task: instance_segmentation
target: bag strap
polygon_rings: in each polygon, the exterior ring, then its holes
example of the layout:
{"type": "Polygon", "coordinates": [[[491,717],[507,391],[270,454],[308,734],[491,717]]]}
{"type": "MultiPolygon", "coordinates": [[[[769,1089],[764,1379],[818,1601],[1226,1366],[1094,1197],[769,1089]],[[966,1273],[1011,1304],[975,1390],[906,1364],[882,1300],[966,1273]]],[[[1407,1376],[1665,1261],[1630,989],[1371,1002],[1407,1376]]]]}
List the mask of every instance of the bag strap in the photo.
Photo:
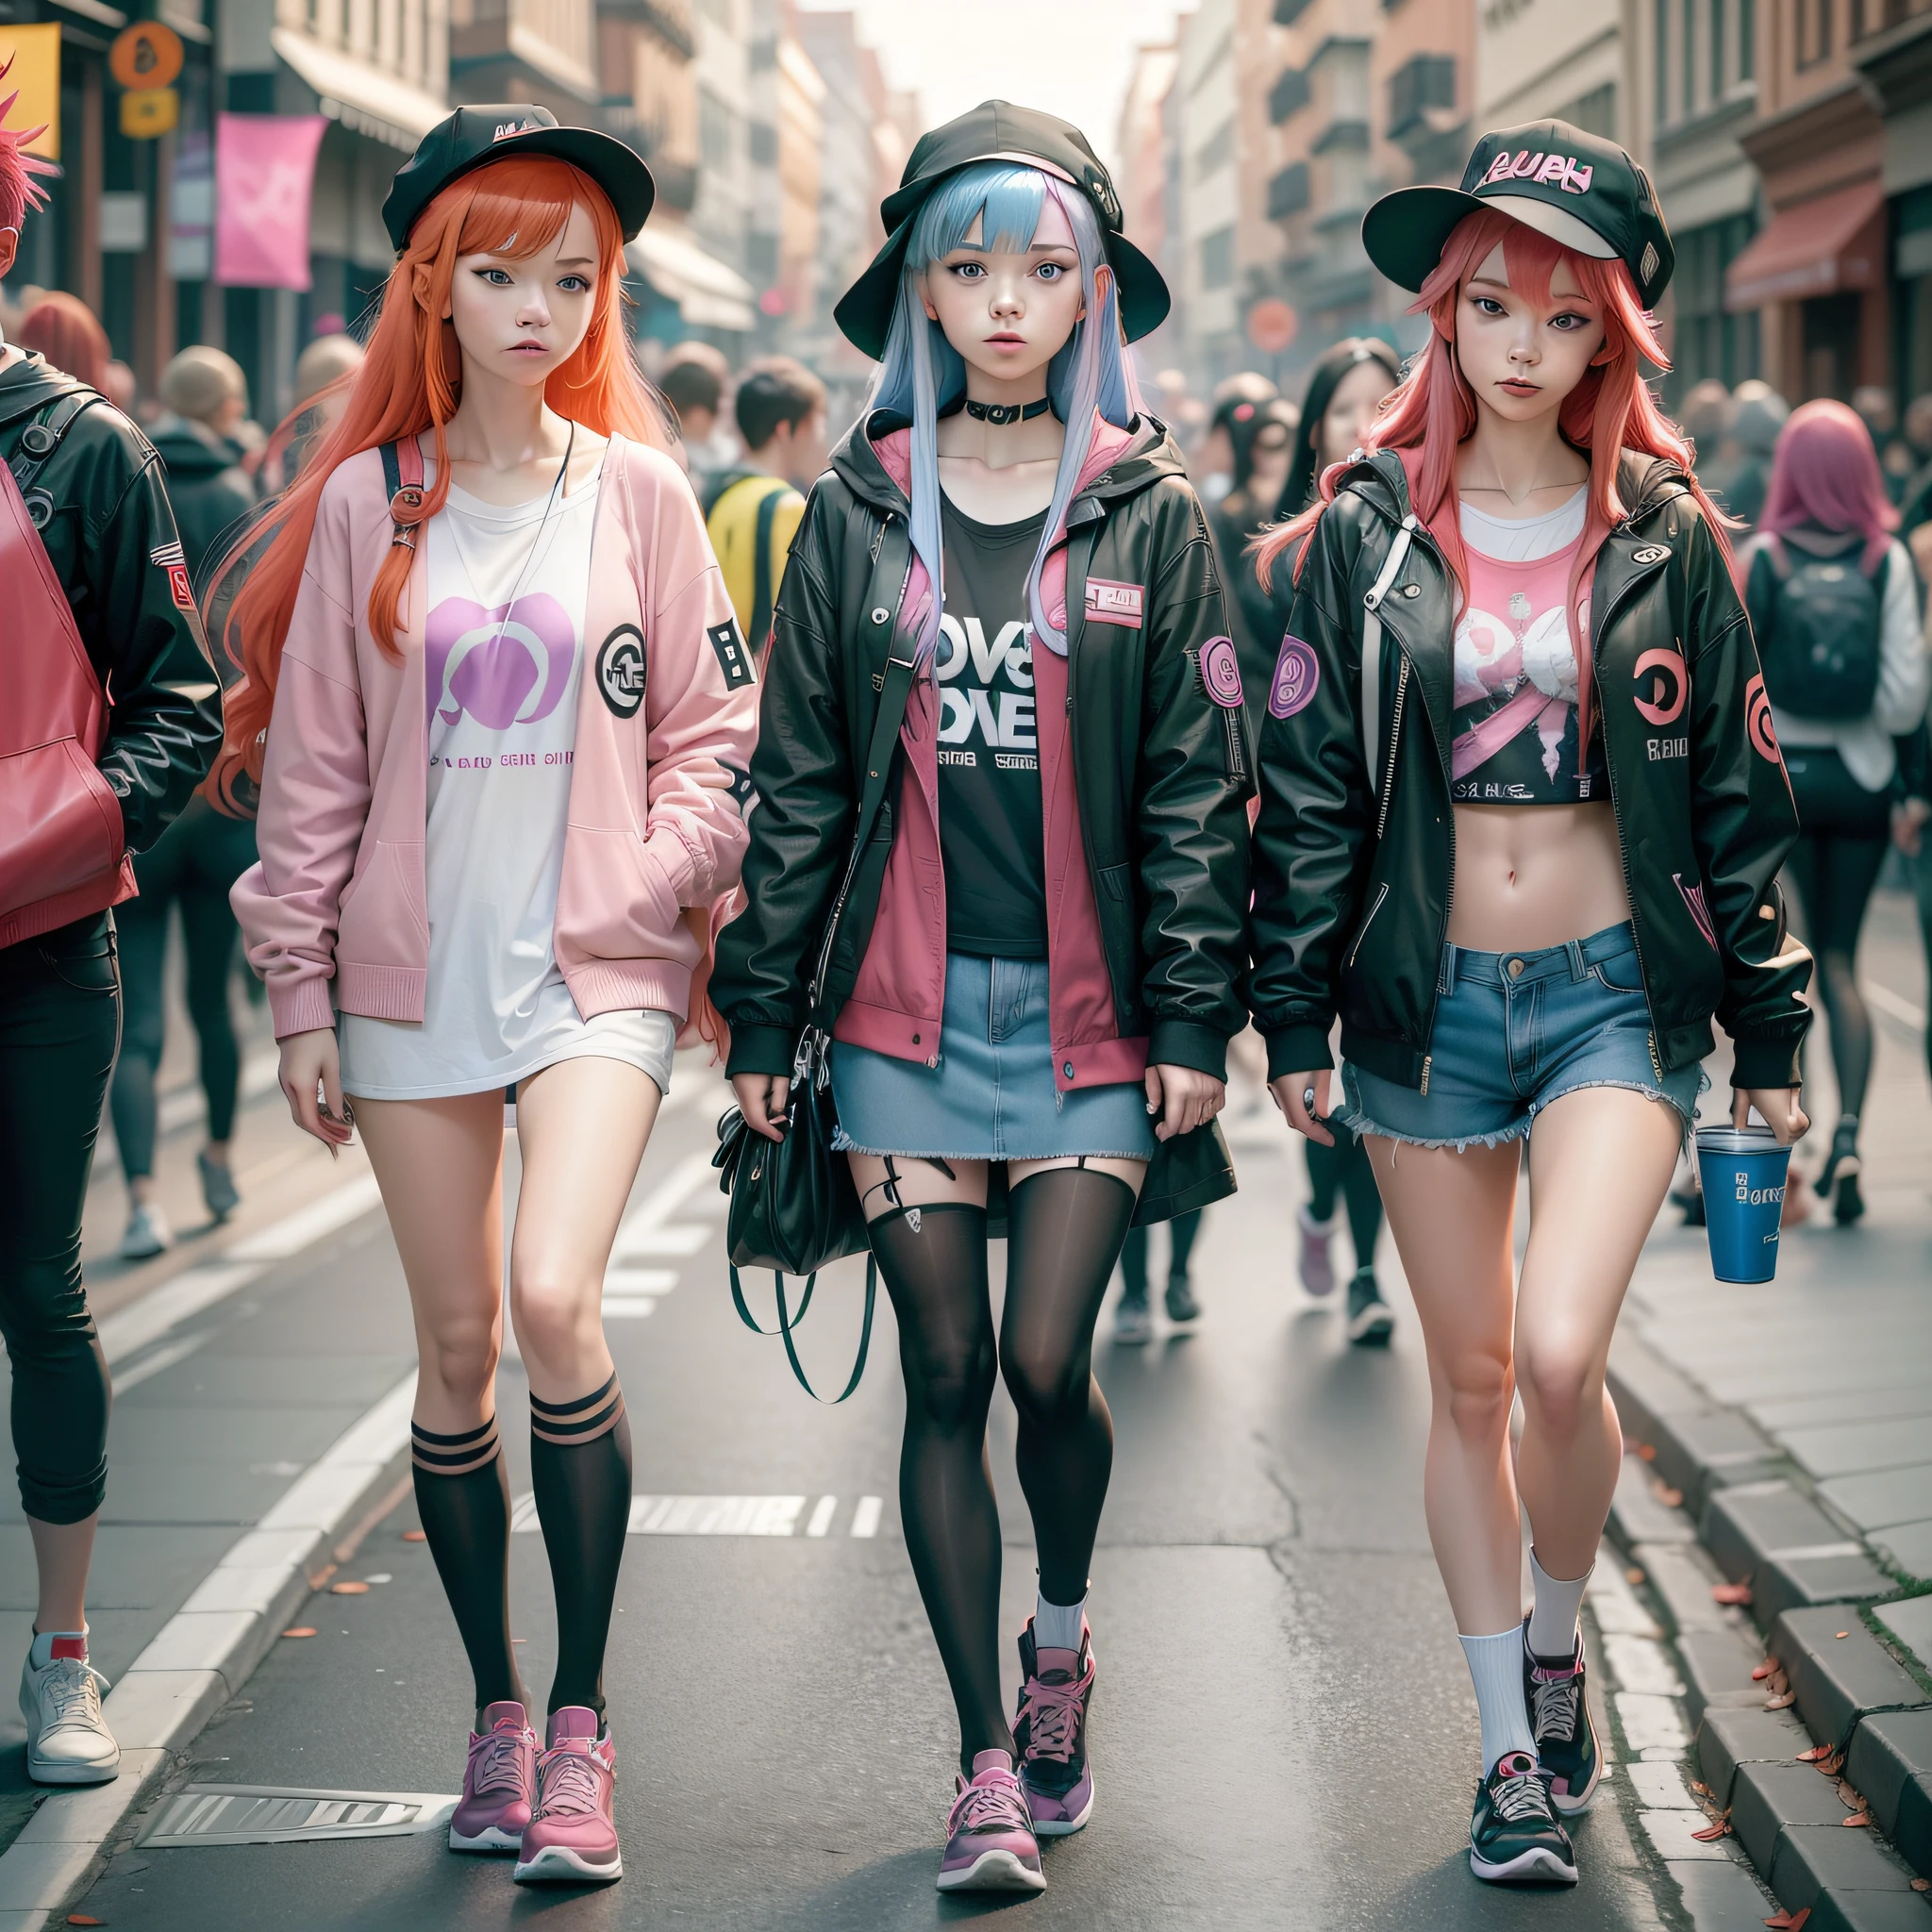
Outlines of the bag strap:
{"type": "Polygon", "coordinates": [[[392,523],[391,544],[416,549],[416,527],[423,519],[425,508],[425,469],[419,438],[411,437],[381,445],[380,452],[392,523]]]}
{"type": "Polygon", "coordinates": [[[44,530],[56,507],[45,490],[35,491],[32,486],[80,413],[106,399],[91,389],[80,389],[62,395],[37,415],[20,433],[16,452],[8,466],[36,531],[44,530]]]}
{"type": "Polygon", "coordinates": [[[859,1384],[868,1357],[876,1303],[877,1269],[875,1257],[868,1253],[865,1298],[857,1358],[841,1394],[830,1398],[820,1395],[812,1386],[800,1362],[792,1338],[793,1331],[805,1316],[817,1278],[817,1271],[807,1279],[806,1297],[794,1317],[787,1307],[783,1274],[774,1272],[778,1321],[775,1331],[763,1331],[748,1313],[742,1297],[738,1268],[730,1269],[733,1298],[741,1318],[758,1334],[780,1333],[790,1364],[799,1385],[816,1401],[834,1407],[849,1398],[859,1384]]]}
{"type": "Polygon", "coordinates": [[[749,648],[756,654],[763,651],[770,633],[773,617],[774,581],[770,546],[777,508],[791,486],[781,482],[763,495],[756,515],[752,624],[749,648]]]}
{"type": "MultiPolygon", "coordinates": [[[[728,1263],[734,1307],[741,1322],[756,1334],[768,1339],[781,1332],[777,1326],[771,1330],[764,1330],[750,1313],[742,1292],[739,1268],[728,1263]]],[[[791,1318],[793,1326],[802,1323],[808,1309],[818,1276],[817,1270],[807,1277],[805,1295],[795,1315],[791,1318]]],[[[783,1278],[774,1271],[774,1280],[783,1278]]]]}
{"type": "Polygon", "coordinates": [[[1413,512],[1406,514],[1386,561],[1363,602],[1364,616],[1361,641],[1361,728],[1371,799],[1380,796],[1378,765],[1380,754],[1379,722],[1382,627],[1378,610],[1407,557],[1418,521],[1413,512]]]}

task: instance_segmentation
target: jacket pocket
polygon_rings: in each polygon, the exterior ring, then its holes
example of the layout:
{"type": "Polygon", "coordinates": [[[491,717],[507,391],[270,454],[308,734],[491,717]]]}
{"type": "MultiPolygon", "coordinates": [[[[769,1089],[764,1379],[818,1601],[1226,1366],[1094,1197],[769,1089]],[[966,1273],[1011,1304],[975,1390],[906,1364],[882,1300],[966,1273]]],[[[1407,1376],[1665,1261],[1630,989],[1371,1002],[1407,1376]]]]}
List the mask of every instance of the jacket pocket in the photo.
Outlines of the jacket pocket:
{"type": "Polygon", "coordinates": [[[76,741],[70,736],[0,758],[0,917],[77,888],[114,871],[122,859],[125,839],[119,801],[76,741]]]}
{"type": "Polygon", "coordinates": [[[1130,991],[1129,1008],[1138,1009],[1141,1002],[1141,981],[1132,866],[1124,863],[1097,869],[1095,901],[1105,958],[1115,986],[1130,991]]]}
{"type": "Polygon", "coordinates": [[[372,860],[343,890],[338,911],[338,956],[359,963],[391,965],[412,963],[406,935],[418,932],[426,935],[428,923],[423,890],[424,847],[417,843],[376,841],[372,860]]]}

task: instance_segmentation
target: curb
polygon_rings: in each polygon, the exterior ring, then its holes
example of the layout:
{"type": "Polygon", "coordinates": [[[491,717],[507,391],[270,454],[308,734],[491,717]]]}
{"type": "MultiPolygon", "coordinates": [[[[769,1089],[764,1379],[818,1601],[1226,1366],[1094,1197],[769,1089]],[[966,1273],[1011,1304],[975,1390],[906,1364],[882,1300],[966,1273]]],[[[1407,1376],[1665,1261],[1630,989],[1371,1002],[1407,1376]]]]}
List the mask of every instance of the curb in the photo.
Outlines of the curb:
{"type": "Polygon", "coordinates": [[[1644,1570],[1665,1610],[1683,1673],[1698,1762],[1713,1816],[1721,1815],[1788,1915],[1808,1912],[1807,1932],[1932,1932],[1932,1694],[1893,1652],[1932,1656],[1932,1597],[1885,1602],[1900,1586],[1791,1476],[1791,1465],[1745,1416],[1714,1401],[1632,1337],[1619,1336],[1608,1380],[1627,1436],[1641,1446],[1625,1463],[1611,1518],[1611,1535],[1644,1570]],[[1747,1587],[1749,1610],[1721,1606],[1711,1592],[1720,1584],[1747,1587]],[[1658,1491],[1678,1492],[1681,1508],[1659,1498],[1658,1491]],[[1766,1689],[1776,1688],[1782,1707],[1771,1708],[1766,1689]]]}
{"type": "Polygon", "coordinates": [[[291,1487],[254,1529],[243,1534],[113,1686],[103,1710],[122,1748],[121,1774],[108,1784],[55,1792],[42,1802],[19,1836],[0,1857],[0,1932],[33,1932],[60,1924],[71,1902],[93,1881],[115,1832],[144,1803],[210,1717],[237,1693],[276,1640],[290,1614],[310,1592],[312,1567],[325,1567],[334,1545],[394,1482],[407,1451],[416,1379],[413,1372],[360,1417],[291,1487]]]}

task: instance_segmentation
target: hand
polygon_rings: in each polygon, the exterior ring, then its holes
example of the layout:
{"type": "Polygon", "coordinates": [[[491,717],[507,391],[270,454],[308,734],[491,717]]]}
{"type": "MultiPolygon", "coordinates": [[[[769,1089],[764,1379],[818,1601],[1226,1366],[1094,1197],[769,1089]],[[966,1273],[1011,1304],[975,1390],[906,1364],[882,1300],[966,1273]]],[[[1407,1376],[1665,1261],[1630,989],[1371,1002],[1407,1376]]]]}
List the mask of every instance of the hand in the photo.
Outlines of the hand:
{"type": "Polygon", "coordinates": [[[1779,1144],[1789,1146],[1807,1131],[1810,1124],[1800,1104],[1800,1088],[1792,1087],[1762,1090],[1734,1090],[1731,1115],[1733,1127],[1742,1130],[1747,1124],[1749,1108],[1755,1108],[1773,1131],[1779,1144]]]}
{"type": "Polygon", "coordinates": [[[1932,816],[1932,802],[1920,798],[1906,798],[1892,808],[1891,827],[1893,842],[1904,855],[1917,858],[1922,844],[1921,829],[1932,816]]]}
{"type": "Polygon", "coordinates": [[[1329,1069],[1281,1075],[1270,1083],[1270,1091],[1291,1126],[1309,1140],[1325,1146],[1334,1146],[1334,1135],[1322,1124],[1327,1109],[1330,1074],[1329,1069]],[[1314,1095],[1312,1108],[1306,1102],[1304,1096],[1311,1091],[1314,1095]]]}
{"type": "Polygon", "coordinates": [[[781,1141],[784,1137],[791,1085],[790,1076],[765,1074],[742,1074],[732,1076],[731,1083],[746,1124],[755,1132],[771,1141],[781,1141]]]}
{"type": "Polygon", "coordinates": [[[1155,1127],[1156,1139],[1161,1142],[1204,1125],[1224,1108],[1225,1081],[1188,1067],[1151,1064],[1146,1070],[1144,1082],[1149,1112],[1161,1115],[1155,1127]]]}
{"type": "Polygon", "coordinates": [[[352,1139],[354,1117],[341,1093],[337,1036],[332,1028],[321,1028],[289,1036],[280,1041],[279,1084],[288,1099],[294,1124],[328,1147],[332,1155],[352,1139]]]}

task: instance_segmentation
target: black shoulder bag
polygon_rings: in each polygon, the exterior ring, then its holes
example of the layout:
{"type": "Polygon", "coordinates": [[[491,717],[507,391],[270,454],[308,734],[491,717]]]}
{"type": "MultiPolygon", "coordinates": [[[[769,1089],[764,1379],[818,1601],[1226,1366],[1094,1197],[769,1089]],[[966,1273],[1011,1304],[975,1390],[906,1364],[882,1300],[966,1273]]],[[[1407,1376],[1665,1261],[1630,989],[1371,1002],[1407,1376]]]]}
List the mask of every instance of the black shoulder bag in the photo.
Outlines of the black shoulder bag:
{"type": "MultiPolygon", "coordinates": [[[[914,663],[894,654],[888,662],[865,766],[866,773],[848,864],[830,913],[811,985],[808,1019],[793,1060],[785,1137],[776,1143],[752,1132],[735,1104],[721,1119],[714,1164],[721,1172],[721,1190],[728,1194],[727,1246],[733,1301],[741,1319],[757,1333],[781,1335],[793,1374],[808,1394],[821,1401],[800,1364],[791,1332],[806,1316],[821,1267],[868,1247],[865,1221],[845,1155],[832,1150],[837,1121],[829,1073],[830,1033],[822,1023],[825,985],[839,924],[885,796],[914,675],[914,663]],[[778,1324],[773,1332],[762,1329],[745,1307],[740,1269],[771,1269],[774,1276],[778,1324]],[[805,1276],[805,1292],[794,1316],[789,1309],[784,1283],[787,1274],[805,1276]]],[[[867,1358],[876,1296],[876,1263],[869,1255],[861,1331],[855,1366],[834,1404],[849,1397],[858,1385],[867,1358]]]]}

